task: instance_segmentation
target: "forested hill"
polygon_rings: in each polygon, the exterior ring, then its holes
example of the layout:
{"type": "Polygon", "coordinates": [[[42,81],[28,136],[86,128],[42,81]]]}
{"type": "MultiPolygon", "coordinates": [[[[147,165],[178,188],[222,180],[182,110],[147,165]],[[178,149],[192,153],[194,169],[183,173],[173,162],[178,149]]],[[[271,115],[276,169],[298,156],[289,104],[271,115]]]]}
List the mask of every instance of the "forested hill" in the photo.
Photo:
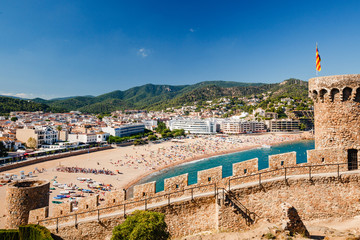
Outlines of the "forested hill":
{"type": "MultiPolygon", "coordinates": [[[[307,98],[307,82],[296,79],[289,79],[279,83],[274,84],[252,83],[246,83],[223,81],[208,81],[190,85],[170,86],[172,85],[158,85],[148,84],[123,91],[118,90],[98,96],[81,96],[48,100],[37,98],[32,100],[34,105],[54,112],[66,112],[74,110],[91,113],[108,113],[115,110],[134,109],[161,110],[171,107],[177,107],[196,102],[210,100],[222,97],[242,97],[271,92],[271,96],[278,96],[307,98]],[[39,105],[34,104],[39,102],[39,105]]],[[[7,108],[10,111],[16,111],[15,109],[7,108]]]]}
{"type": "Polygon", "coordinates": [[[45,112],[50,110],[50,108],[48,105],[41,103],[37,103],[33,101],[29,100],[24,100],[15,98],[7,97],[0,96],[0,113],[1,115],[11,113],[9,112],[16,111],[45,111],[45,112]]]}

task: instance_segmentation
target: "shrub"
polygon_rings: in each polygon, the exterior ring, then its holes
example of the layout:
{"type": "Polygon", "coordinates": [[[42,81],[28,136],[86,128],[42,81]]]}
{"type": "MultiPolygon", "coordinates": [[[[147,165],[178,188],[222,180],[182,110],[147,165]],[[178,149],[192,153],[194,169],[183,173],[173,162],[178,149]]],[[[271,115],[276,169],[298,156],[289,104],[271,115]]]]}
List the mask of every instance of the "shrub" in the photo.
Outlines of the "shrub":
{"type": "Polygon", "coordinates": [[[20,239],[23,240],[53,240],[53,239],[50,232],[47,228],[40,225],[33,224],[29,224],[24,226],[19,226],[19,231],[20,239]]]}
{"type": "Polygon", "coordinates": [[[165,216],[164,214],[156,212],[144,211],[136,210],[134,214],[130,216],[121,224],[117,226],[113,229],[113,234],[111,240],[164,240],[169,238],[171,236],[167,230],[167,225],[164,220],[165,216]]]}
{"type": "Polygon", "coordinates": [[[19,231],[16,229],[0,229],[0,239],[5,240],[20,240],[19,235],[19,231]]]}

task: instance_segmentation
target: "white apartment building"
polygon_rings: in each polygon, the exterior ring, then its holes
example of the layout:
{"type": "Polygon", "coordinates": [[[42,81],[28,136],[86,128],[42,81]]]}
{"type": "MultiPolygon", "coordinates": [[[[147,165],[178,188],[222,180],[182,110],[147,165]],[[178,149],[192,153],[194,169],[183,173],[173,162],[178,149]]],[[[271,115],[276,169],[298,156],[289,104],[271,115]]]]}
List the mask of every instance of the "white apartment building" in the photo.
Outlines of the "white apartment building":
{"type": "Polygon", "coordinates": [[[17,129],[16,132],[16,137],[18,140],[26,143],[29,139],[31,137],[35,139],[37,144],[37,148],[38,148],[42,145],[46,144],[50,145],[58,141],[58,131],[54,129],[50,126],[36,126],[32,128],[17,129]]]}
{"type": "Polygon", "coordinates": [[[216,128],[215,123],[209,120],[191,119],[175,119],[169,121],[169,127],[171,131],[172,131],[176,129],[184,129],[185,133],[196,134],[215,134],[216,132],[216,128]]]}
{"type": "Polygon", "coordinates": [[[72,134],[68,134],[68,141],[71,142],[91,143],[93,143],[97,142],[97,135],[93,133],[70,133],[72,134]]]}
{"type": "Polygon", "coordinates": [[[96,142],[104,142],[108,140],[106,139],[108,139],[110,135],[109,133],[101,132],[97,132],[96,135],[96,142]]]}
{"type": "Polygon", "coordinates": [[[142,133],[144,132],[145,126],[144,124],[125,124],[115,127],[104,127],[103,126],[102,131],[108,133],[113,136],[121,137],[128,136],[135,134],[142,133]]]}
{"type": "Polygon", "coordinates": [[[251,121],[234,121],[231,120],[227,121],[223,121],[220,126],[220,128],[223,133],[232,134],[249,133],[262,132],[266,131],[265,129],[265,125],[263,122],[251,121]]]}
{"type": "Polygon", "coordinates": [[[153,131],[157,128],[157,120],[145,120],[143,121],[146,129],[153,131]]]}

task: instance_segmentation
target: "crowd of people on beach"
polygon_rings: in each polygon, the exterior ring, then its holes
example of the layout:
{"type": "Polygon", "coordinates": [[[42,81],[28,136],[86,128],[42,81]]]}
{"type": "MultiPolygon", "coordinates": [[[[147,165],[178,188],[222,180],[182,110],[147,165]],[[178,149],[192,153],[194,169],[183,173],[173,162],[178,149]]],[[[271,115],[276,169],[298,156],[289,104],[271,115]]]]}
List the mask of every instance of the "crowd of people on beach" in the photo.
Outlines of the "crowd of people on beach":
{"type": "Polygon", "coordinates": [[[104,168],[102,169],[85,168],[77,167],[70,167],[60,166],[56,168],[56,171],[60,172],[75,173],[84,173],[101,174],[110,175],[114,175],[116,174],[112,171],[104,168]]]}
{"type": "MultiPolygon", "coordinates": [[[[165,166],[168,166],[186,160],[193,160],[219,154],[224,154],[228,152],[254,147],[260,147],[264,145],[268,145],[280,143],[288,141],[293,141],[300,140],[301,136],[297,134],[291,135],[275,135],[270,134],[266,135],[245,135],[224,137],[216,136],[205,136],[199,137],[191,141],[183,143],[175,143],[170,146],[157,148],[158,150],[150,150],[137,153],[135,146],[134,149],[135,154],[127,154],[119,160],[115,161],[112,160],[109,162],[115,166],[123,166],[136,169],[151,170],[156,170],[165,166]]],[[[146,148],[150,146],[142,146],[146,148]]]]}

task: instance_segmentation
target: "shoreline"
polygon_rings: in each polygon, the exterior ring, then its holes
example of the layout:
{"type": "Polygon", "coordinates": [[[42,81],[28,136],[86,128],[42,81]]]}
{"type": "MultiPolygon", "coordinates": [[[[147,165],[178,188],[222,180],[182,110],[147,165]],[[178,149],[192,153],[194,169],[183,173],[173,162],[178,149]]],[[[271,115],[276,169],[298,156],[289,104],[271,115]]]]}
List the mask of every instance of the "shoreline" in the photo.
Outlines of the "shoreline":
{"type": "MultiPolygon", "coordinates": [[[[212,157],[224,155],[239,152],[255,149],[262,146],[263,145],[253,145],[255,146],[242,147],[219,152],[210,154],[206,154],[197,156],[190,158],[161,167],[159,169],[155,169],[149,172],[147,172],[137,177],[126,184],[123,188],[127,190],[132,187],[136,185],[139,181],[148,176],[157,172],[159,172],[165,169],[170,168],[181,165],[181,164],[188,163],[199,160],[207,159],[212,157]]],[[[308,140],[306,138],[302,137],[300,139],[296,140],[291,140],[268,144],[271,146],[279,145],[285,143],[290,143],[304,140],[308,140]]]]}

